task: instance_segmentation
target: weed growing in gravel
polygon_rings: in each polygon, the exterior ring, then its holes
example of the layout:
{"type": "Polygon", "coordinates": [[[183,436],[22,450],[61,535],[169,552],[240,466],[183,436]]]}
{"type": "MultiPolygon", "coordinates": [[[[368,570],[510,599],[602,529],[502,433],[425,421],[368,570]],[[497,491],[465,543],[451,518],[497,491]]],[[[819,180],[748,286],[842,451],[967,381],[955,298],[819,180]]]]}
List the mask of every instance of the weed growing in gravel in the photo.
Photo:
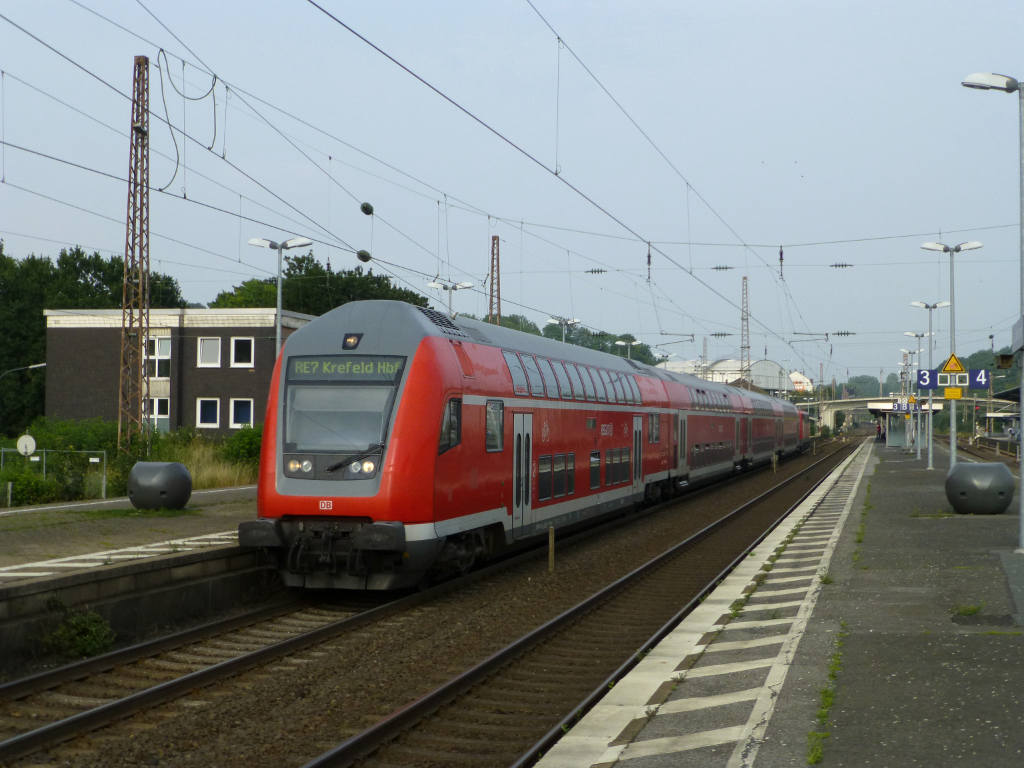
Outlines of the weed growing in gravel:
{"type": "Polygon", "coordinates": [[[820,702],[816,718],[818,728],[808,733],[808,746],[806,760],[809,765],[816,765],[822,761],[824,749],[824,740],[831,734],[823,728],[828,724],[830,712],[835,700],[836,680],[839,672],[842,668],[842,646],[848,633],[845,621],[840,621],[840,630],[836,637],[834,651],[831,657],[828,672],[828,681],[825,687],[820,690],[820,702]]]}
{"type": "Polygon", "coordinates": [[[953,609],[953,614],[959,616],[972,616],[980,613],[984,605],[982,602],[981,604],[955,605],[953,609]]]}
{"type": "Polygon", "coordinates": [[[826,573],[827,574],[822,575],[820,580],[822,584],[830,584],[834,583],[834,579],[830,574],[826,573]]]}

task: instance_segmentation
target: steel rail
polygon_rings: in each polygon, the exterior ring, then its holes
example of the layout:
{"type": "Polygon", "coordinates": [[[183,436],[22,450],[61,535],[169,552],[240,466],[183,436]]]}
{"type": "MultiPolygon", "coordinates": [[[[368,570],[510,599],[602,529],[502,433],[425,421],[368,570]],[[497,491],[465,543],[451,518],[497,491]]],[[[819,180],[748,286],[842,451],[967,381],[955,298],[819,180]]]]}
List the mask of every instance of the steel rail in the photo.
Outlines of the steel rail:
{"type": "MultiPolygon", "coordinates": [[[[303,768],[342,768],[368,756],[393,740],[404,731],[479,683],[520,654],[527,651],[565,626],[594,609],[634,581],[655,569],[764,500],[796,481],[849,447],[845,446],[819,460],[803,471],[790,477],[697,532],[650,561],[618,579],[600,591],[493,654],[472,668],[399,710],[365,731],[350,738],[305,764],[303,768]]],[[[815,483],[740,556],[701,590],[704,595],[716,586],[750,549],[762,540],[826,478],[815,483]]],[[[673,627],[688,611],[684,609],[675,615],[671,626],[666,625],[653,636],[659,638],[673,627]]],[[[545,738],[560,730],[561,722],[545,738]]],[[[692,609],[694,600],[685,607],[692,609]]],[[[634,664],[636,657],[635,653],[630,656],[634,664]]]]}

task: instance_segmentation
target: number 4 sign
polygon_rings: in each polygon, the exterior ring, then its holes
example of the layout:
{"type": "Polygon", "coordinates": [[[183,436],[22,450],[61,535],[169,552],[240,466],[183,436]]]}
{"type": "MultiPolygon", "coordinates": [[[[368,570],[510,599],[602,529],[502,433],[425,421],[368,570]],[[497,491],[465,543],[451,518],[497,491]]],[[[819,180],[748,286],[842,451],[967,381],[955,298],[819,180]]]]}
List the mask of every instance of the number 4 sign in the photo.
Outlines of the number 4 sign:
{"type": "Polygon", "coordinates": [[[984,369],[972,369],[969,371],[970,377],[969,389],[988,389],[991,379],[989,372],[984,369]]]}

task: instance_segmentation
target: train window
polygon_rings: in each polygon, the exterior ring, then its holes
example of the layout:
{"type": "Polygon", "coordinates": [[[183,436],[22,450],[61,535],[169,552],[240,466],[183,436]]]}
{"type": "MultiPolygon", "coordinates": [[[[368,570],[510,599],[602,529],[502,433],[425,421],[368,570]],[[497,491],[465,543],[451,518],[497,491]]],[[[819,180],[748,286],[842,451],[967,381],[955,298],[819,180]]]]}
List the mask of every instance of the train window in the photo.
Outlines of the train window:
{"type": "Polygon", "coordinates": [[[439,442],[439,454],[444,452],[459,444],[461,440],[461,412],[462,400],[458,398],[452,398],[447,403],[444,409],[439,442]]]}
{"type": "Polygon", "coordinates": [[[530,393],[534,396],[545,396],[544,384],[534,356],[522,353],[520,357],[526,370],[530,384],[530,393]]]}
{"type": "Polygon", "coordinates": [[[637,404],[642,404],[642,399],[637,382],[634,376],[630,375],[626,377],[626,379],[633,393],[634,398],[633,402],[637,404]]]}
{"type": "Polygon", "coordinates": [[[565,455],[555,455],[552,460],[553,494],[555,498],[560,497],[565,495],[566,480],[565,477],[565,455]]]}
{"type": "Polygon", "coordinates": [[[524,442],[524,460],[523,465],[526,469],[524,475],[524,505],[529,505],[531,496],[531,480],[529,467],[531,467],[531,434],[526,434],[524,442]]]}
{"type": "Polygon", "coordinates": [[[616,402],[616,397],[614,389],[611,383],[611,378],[608,371],[603,369],[597,369],[598,374],[604,386],[607,396],[608,402],[616,402]]]}
{"type": "Polygon", "coordinates": [[[515,462],[518,469],[515,480],[515,507],[518,508],[521,506],[522,499],[521,495],[523,483],[522,482],[522,464],[521,460],[522,454],[522,435],[516,434],[515,457],[515,462]]]}
{"type": "Polygon", "coordinates": [[[538,501],[542,501],[551,498],[552,494],[552,477],[551,473],[552,465],[552,456],[541,456],[538,460],[538,501]]]}
{"type": "Polygon", "coordinates": [[[590,488],[593,489],[600,487],[601,451],[592,451],[590,454],[590,488]]]}
{"type": "Polygon", "coordinates": [[[523,367],[517,355],[514,352],[502,351],[511,376],[513,384],[513,392],[518,395],[525,395],[529,394],[529,384],[523,367]]]}
{"type": "Polygon", "coordinates": [[[547,358],[536,358],[545,384],[548,396],[552,398],[559,398],[558,387],[554,372],[552,368],[551,363],[547,358]]]}
{"type": "Polygon", "coordinates": [[[608,398],[603,381],[599,375],[597,369],[587,367],[583,370],[588,373],[595,387],[597,400],[600,402],[606,402],[608,398]]]}
{"type": "Polygon", "coordinates": [[[580,378],[580,371],[576,370],[576,363],[565,363],[565,372],[569,374],[569,383],[572,384],[572,396],[578,400],[582,400],[585,396],[583,393],[583,379],[580,378]]]}
{"type": "Polygon", "coordinates": [[[574,386],[582,385],[578,399],[585,399],[589,401],[597,401],[597,391],[591,378],[590,374],[585,366],[579,366],[578,372],[576,372],[576,366],[572,364],[568,366],[571,374],[575,373],[574,386]]]}
{"type": "Polygon", "coordinates": [[[573,452],[566,455],[566,491],[568,495],[574,494],[575,476],[575,460],[573,452]]]}
{"type": "Polygon", "coordinates": [[[565,365],[560,361],[550,361],[553,370],[558,383],[558,387],[560,394],[563,399],[572,399],[573,395],[572,388],[569,376],[566,371],[565,365]]]}
{"type": "Polygon", "coordinates": [[[649,443],[660,443],[660,414],[653,413],[649,415],[649,443]]]}
{"type": "Polygon", "coordinates": [[[487,400],[486,404],[485,421],[485,442],[487,452],[503,451],[503,434],[504,430],[503,413],[503,402],[499,400],[487,400]]]}
{"type": "Polygon", "coordinates": [[[616,402],[622,403],[626,402],[626,399],[619,374],[615,372],[609,372],[609,376],[612,384],[612,388],[615,393],[616,402]]]}

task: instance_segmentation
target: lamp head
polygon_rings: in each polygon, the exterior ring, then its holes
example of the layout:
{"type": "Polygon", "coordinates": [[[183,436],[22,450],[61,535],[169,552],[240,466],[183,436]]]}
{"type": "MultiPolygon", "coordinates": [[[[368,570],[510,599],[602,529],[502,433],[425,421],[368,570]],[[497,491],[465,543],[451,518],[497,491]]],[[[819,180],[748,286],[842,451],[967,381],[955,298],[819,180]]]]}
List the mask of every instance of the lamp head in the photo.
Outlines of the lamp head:
{"type": "Polygon", "coordinates": [[[977,249],[982,247],[984,245],[978,241],[969,241],[958,244],[953,250],[958,252],[963,251],[977,249]]]}
{"type": "Polygon", "coordinates": [[[960,83],[965,87],[983,90],[1000,90],[1006,92],[1011,92],[1018,91],[1020,87],[1019,83],[1015,78],[1004,75],[992,73],[976,73],[968,76],[960,83]]]}

